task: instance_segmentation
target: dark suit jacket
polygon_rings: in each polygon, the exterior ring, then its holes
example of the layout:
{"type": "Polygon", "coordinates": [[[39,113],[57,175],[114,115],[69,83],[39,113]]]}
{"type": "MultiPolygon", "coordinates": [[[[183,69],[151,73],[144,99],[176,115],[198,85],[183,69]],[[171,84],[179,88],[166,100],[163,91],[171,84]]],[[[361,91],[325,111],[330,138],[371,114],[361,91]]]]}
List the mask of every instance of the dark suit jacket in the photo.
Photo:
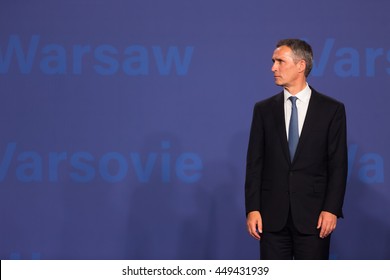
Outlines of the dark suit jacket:
{"type": "Polygon", "coordinates": [[[284,97],[283,92],[255,104],[247,156],[246,180],[245,185],[246,213],[256,210],[261,212],[263,224],[263,231],[280,231],[286,223],[290,208],[294,224],[301,233],[313,234],[319,232],[316,228],[319,215],[321,211],[327,211],[341,217],[346,184],[348,164],[346,137],[346,119],[344,105],[338,101],[319,93],[312,88],[312,93],[294,159],[290,159],[286,132],[284,112],[284,97]]]}

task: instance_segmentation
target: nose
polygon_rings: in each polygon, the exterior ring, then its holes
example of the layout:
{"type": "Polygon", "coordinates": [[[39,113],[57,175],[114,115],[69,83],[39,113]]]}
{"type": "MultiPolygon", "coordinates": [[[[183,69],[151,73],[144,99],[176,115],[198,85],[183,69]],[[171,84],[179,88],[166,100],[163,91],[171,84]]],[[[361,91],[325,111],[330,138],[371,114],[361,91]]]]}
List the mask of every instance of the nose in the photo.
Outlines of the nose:
{"type": "Polygon", "coordinates": [[[271,71],[274,72],[276,71],[276,63],[273,63],[272,68],[271,66],[271,71]]]}

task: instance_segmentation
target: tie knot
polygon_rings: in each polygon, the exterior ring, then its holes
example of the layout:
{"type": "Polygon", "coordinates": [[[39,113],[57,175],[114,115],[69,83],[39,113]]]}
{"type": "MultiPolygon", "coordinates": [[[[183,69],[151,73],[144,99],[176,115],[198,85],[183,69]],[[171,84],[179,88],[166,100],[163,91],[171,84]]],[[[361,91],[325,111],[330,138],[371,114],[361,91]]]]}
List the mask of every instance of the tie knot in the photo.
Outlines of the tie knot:
{"type": "Polygon", "coordinates": [[[291,100],[292,104],[296,104],[295,103],[298,98],[295,96],[290,96],[289,99],[291,100]]]}

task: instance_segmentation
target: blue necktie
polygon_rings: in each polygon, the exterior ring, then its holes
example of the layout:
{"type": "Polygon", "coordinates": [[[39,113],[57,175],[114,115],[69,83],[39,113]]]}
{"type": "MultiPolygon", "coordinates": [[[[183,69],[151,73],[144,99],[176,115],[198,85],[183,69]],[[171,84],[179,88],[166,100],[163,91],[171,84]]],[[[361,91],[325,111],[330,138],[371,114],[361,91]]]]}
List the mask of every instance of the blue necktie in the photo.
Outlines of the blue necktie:
{"type": "Polygon", "coordinates": [[[298,117],[296,103],[297,97],[293,96],[289,97],[289,98],[292,104],[291,116],[289,126],[289,136],[288,141],[290,153],[290,157],[291,161],[293,161],[299,138],[298,117]]]}

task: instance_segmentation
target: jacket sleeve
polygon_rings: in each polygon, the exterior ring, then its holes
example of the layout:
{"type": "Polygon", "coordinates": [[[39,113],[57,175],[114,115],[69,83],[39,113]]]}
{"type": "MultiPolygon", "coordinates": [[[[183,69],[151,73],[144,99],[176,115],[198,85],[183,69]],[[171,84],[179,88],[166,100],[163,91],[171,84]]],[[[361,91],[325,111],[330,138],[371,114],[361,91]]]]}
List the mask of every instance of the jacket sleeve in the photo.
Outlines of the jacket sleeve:
{"type": "Polygon", "coordinates": [[[323,210],[330,212],[339,217],[343,217],[342,209],[346,186],[348,170],[347,136],[346,119],[345,106],[340,103],[330,124],[328,136],[328,183],[326,196],[323,210]]]}
{"type": "Polygon", "coordinates": [[[252,211],[260,211],[260,195],[262,171],[263,164],[264,146],[264,135],[263,126],[260,108],[259,104],[256,104],[253,111],[253,115],[248,146],[246,162],[245,194],[245,198],[246,214],[252,211]]]}

